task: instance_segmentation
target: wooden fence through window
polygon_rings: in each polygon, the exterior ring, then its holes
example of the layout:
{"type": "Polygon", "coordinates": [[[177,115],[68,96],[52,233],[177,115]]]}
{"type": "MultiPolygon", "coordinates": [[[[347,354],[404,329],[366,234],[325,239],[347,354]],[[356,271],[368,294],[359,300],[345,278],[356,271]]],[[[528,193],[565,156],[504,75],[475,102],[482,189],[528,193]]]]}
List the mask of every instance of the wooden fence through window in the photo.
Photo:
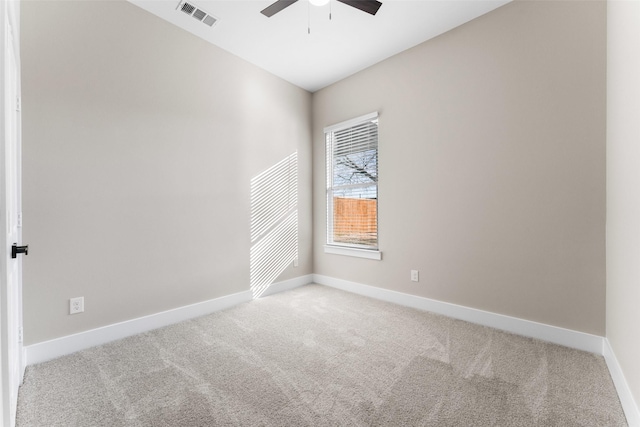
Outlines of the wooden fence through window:
{"type": "Polygon", "coordinates": [[[334,197],[333,203],[334,211],[333,231],[334,235],[333,238],[335,242],[346,243],[352,243],[372,246],[377,244],[377,200],[373,199],[363,199],[334,197]]]}

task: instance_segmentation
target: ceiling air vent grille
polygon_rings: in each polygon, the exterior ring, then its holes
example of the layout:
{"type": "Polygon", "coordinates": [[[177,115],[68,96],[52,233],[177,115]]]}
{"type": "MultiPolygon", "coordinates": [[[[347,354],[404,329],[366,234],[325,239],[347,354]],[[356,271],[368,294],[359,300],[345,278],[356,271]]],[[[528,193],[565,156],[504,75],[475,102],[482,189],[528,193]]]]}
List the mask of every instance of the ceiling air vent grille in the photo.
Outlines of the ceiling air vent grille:
{"type": "Polygon", "coordinates": [[[183,12],[197,20],[211,27],[219,20],[205,11],[194,5],[188,1],[182,0],[179,4],[177,9],[183,12]]]}
{"type": "Polygon", "coordinates": [[[186,2],[182,4],[181,10],[186,13],[190,15],[192,14],[196,7],[186,2]]]}
{"type": "Polygon", "coordinates": [[[202,22],[211,27],[212,26],[216,23],[217,19],[211,16],[212,15],[207,15],[203,20],[202,22]]]}
{"type": "Polygon", "coordinates": [[[200,21],[202,21],[207,14],[207,13],[199,9],[196,9],[192,16],[200,21]]]}

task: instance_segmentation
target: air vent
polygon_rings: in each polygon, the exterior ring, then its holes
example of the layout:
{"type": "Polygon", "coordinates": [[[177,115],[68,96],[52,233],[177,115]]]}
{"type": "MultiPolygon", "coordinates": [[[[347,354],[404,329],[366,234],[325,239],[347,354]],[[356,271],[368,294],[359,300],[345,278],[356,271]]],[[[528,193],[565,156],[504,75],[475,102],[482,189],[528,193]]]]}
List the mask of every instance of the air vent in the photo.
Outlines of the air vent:
{"type": "Polygon", "coordinates": [[[196,9],[192,16],[196,19],[200,21],[202,21],[205,16],[207,16],[207,13],[199,9],[196,9]]]}
{"type": "Polygon", "coordinates": [[[210,15],[207,15],[203,20],[202,22],[207,25],[211,27],[216,23],[217,19],[210,15]]]}
{"type": "Polygon", "coordinates": [[[194,5],[194,4],[188,1],[182,0],[178,5],[177,9],[183,12],[197,20],[211,27],[219,20],[207,12],[194,5]]]}
{"type": "Polygon", "coordinates": [[[186,13],[190,15],[191,15],[196,8],[192,5],[186,2],[182,4],[181,10],[186,13]]]}

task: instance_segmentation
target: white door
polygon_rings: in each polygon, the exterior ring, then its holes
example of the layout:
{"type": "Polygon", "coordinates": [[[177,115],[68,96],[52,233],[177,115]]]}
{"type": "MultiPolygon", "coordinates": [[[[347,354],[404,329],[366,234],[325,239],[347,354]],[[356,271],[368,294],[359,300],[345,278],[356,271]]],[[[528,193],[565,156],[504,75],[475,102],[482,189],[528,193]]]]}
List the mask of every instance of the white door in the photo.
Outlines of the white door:
{"type": "Polygon", "coordinates": [[[14,427],[18,389],[22,381],[24,371],[22,341],[22,255],[13,253],[12,248],[16,244],[22,251],[21,242],[21,131],[20,106],[19,13],[19,0],[0,1],[0,39],[4,49],[0,57],[0,93],[2,101],[0,117],[0,134],[3,140],[0,146],[0,210],[0,226],[3,231],[0,234],[0,339],[1,414],[1,426],[14,427]]]}

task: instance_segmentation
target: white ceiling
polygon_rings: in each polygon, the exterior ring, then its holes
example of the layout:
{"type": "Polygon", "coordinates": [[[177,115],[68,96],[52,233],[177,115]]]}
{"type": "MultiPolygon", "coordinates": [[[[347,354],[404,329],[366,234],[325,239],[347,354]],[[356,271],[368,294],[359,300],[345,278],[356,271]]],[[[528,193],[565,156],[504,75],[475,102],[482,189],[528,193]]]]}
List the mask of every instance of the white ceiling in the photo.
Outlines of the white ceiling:
{"type": "Polygon", "coordinates": [[[300,0],[270,18],[266,17],[259,12],[276,0],[194,0],[189,2],[220,20],[211,28],[177,9],[180,0],[128,0],[136,5],[300,87],[312,92],[316,91],[398,53],[465,23],[512,0],[381,0],[383,4],[377,14],[373,16],[334,0],[327,6],[312,6],[305,0],[300,0]],[[331,7],[332,19],[328,20],[331,7]]]}

